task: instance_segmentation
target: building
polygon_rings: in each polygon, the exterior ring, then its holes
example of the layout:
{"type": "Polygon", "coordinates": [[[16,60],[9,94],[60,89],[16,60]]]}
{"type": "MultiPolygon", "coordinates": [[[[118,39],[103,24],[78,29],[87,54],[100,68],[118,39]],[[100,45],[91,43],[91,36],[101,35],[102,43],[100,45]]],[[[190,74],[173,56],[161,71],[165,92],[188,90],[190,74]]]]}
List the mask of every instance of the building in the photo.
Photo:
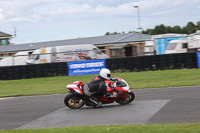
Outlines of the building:
{"type": "Polygon", "coordinates": [[[34,43],[20,44],[5,46],[7,47],[0,46],[0,52],[1,56],[4,56],[8,54],[15,54],[16,52],[23,51],[28,51],[38,49],[45,46],[48,47],[57,46],[70,45],[74,45],[83,44],[81,45],[87,44],[91,44],[95,45],[105,53],[111,57],[118,57],[135,56],[139,56],[144,55],[144,41],[151,38],[151,35],[137,33],[135,32],[132,33],[122,34],[109,35],[93,37],[81,38],[64,40],[52,41],[42,42],[34,43]],[[120,50],[120,54],[119,52],[120,50]]]}
{"type": "Polygon", "coordinates": [[[5,46],[10,44],[10,41],[9,41],[12,37],[12,35],[5,33],[0,31],[0,46],[5,46]]]}

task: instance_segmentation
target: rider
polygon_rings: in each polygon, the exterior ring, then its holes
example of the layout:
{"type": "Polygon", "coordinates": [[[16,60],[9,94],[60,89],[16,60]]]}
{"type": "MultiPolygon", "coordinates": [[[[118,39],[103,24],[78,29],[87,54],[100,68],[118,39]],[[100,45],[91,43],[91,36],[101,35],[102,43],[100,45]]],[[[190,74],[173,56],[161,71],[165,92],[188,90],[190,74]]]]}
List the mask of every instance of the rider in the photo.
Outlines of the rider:
{"type": "Polygon", "coordinates": [[[107,87],[105,83],[105,80],[110,80],[112,79],[111,76],[110,70],[106,68],[102,68],[104,69],[101,69],[98,76],[97,76],[92,80],[84,85],[83,89],[85,94],[89,100],[86,104],[97,108],[102,106],[101,100],[100,102],[96,97],[98,95],[103,95],[107,97],[107,98],[111,98],[112,96],[113,95],[107,92],[107,87]]]}

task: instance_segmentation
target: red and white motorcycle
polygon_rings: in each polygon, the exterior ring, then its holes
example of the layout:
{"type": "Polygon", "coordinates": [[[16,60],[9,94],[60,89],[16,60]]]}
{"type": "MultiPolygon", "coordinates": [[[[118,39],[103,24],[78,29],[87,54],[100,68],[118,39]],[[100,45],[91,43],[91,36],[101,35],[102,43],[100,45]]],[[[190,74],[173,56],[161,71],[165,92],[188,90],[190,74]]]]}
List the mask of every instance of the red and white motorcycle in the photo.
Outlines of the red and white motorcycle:
{"type": "MultiPolygon", "coordinates": [[[[124,80],[120,78],[117,77],[111,78],[115,81],[113,82],[106,80],[105,82],[107,85],[107,91],[113,94],[111,98],[107,98],[103,95],[97,96],[97,98],[103,103],[101,104],[106,104],[116,102],[122,105],[131,103],[135,98],[135,94],[130,90],[128,83],[124,80]]],[[[88,100],[85,95],[83,89],[84,84],[83,83],[82,81],[77,81],[70,84],[69,83],[66,87],[66,88],[69,93],[66,97],[65,96],[64,102],[66,106],[73,109],[80,108],[86,104],[88,100]]]]}

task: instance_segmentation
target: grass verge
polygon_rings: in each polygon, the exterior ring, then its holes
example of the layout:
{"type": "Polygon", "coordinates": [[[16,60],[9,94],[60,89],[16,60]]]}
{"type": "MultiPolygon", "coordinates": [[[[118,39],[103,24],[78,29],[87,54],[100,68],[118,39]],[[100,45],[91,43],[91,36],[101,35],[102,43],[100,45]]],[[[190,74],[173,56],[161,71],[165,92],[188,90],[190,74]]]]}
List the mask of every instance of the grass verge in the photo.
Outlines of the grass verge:
{"type": "Polygon", "coordinates": [[[73,127],[59,128],[55,128],[37,129],[28,129],[10,130],[0,130],[0,133],[199,133],[200,131],[200,124],[163,124],[165,125],[160,124],[157,124],[153,125],[122,125],[104,126],[87,126],[73,127]]]}
{"type": "MultiPolygon", "coordinates": [[[[131,89],[152,88],[168,87],[183,86],[187,86],[200,85],[200,69],[181,69],[180,70],[176,70],[154,71],[139,72],[119,73],[112,73],[112,76],[119,77],[125,79],[129,84],[131,89]]],[[[74,81],[80,80],[84,82],[85,83],[90,81],[95,75],[86,75],[82,76],[64,76],[54,77],[40,78],[30,79],[14,80],[0,81],[0,97],[17,96],[39,95],[50,94],[59,94],[66,93],[66,91],[65,86],[70,83],[74,81]]]]}

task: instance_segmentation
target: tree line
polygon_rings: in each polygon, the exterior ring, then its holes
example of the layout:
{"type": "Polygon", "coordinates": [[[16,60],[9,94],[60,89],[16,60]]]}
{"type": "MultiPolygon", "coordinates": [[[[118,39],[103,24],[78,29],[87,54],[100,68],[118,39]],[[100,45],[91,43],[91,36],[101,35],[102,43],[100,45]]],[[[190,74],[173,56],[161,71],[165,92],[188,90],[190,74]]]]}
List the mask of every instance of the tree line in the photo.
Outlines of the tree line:
{"type": "MultiPolygon", "coordinates": [[[[155,27],[156,28],[152,29],[143,30],[142,33],[147,34],[153,35],[160,34],[172,33],[185,34],[190,34],[194,33],[198,30],[200,30],[200,21],[199,21],[195,24],[192,22],[188,22],[186,26],[181,27],[177,25],[172,27],[170,26],[166,26],[163,24],[155,26],[155,27]]],[[[124,34],[125,32],[120,33],[118,32],[106,32],[105,36],[106,35],[120,34],[124,34]]],[[[129,33],[130,33],[134,31],[129,31],[129,33]]]]}

